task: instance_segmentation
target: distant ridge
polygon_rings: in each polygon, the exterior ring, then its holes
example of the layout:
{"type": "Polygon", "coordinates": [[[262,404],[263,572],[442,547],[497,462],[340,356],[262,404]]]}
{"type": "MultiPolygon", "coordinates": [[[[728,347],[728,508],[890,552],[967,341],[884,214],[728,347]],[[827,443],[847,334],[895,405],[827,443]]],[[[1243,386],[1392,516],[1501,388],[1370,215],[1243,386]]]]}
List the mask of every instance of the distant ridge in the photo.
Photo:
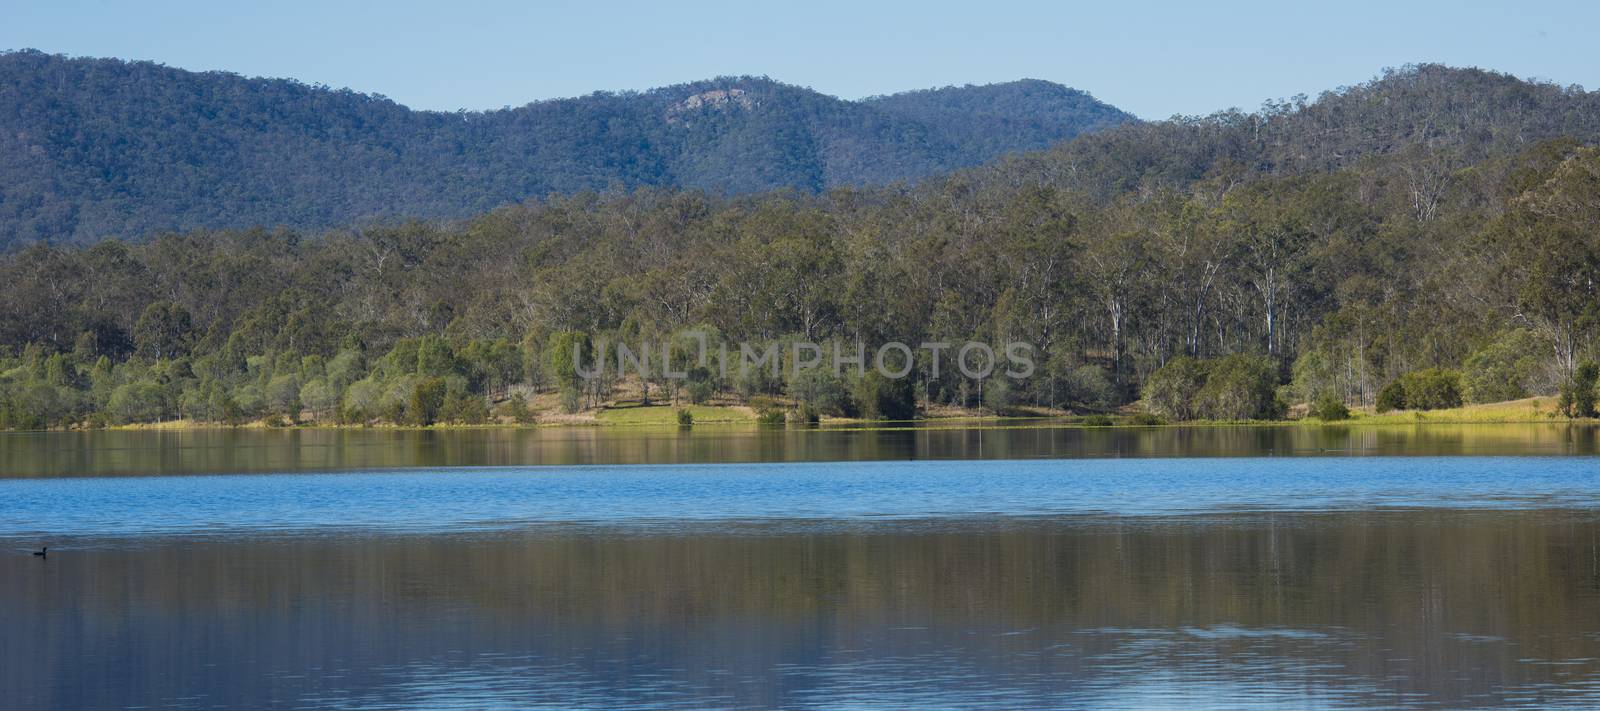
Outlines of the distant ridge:
{"type": "Polygon", "coordinates": [[[157,231],[274,225],[314,229],[385,217],[453,218],[541,195],[614,187],[667,186],[736,194],[788,187],[805,191],[912,180],[985,162],[1008,152],[1044,148],[1061,140],[1133,121],[1132,116],[1073,89],[1038,80],[948,88],[848,101],[760,77],[726,77],[640,92],[594,94],[486,112],[416,112],[383,97],[278,79],[247,78],[224,72],[190,72],[147,62],[62,57],[29,50],[0,54],[0,247],[36,241],[75,242],[141,237],[157,231]]]}
{"type": "Polygon", "coordinates": [[[1361,162],[1411,152],[1430,159],[1411,163],[1442,175],[1495,155],[1509,155],[1546,139],[1567,138],[1586,143],[1600,142],[1600,93],[1481,69],[1422,64],[1388,70],[1369,82],[1325,92],[1315,98],[1269,103],[1254,113],[1234,110],[1164,121],[1132,122],[1057,145],[1050,150],[1014,156],[975,171],[1013,185],[1020,181],[1041,183],[1105,198],[1131,191],[1163,187],[1180,188],[1209,177],[1236,180],[1262,176],[1313,174],[1355,166],[1361,162]]]}

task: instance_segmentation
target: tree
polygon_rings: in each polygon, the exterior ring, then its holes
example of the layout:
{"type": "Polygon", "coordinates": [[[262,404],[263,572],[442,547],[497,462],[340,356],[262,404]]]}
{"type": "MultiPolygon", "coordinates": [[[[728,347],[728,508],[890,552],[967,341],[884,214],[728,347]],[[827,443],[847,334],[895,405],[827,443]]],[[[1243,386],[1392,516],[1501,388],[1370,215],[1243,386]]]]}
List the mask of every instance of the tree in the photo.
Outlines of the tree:
{"type": "Polygon", "coordinates": [[[798,370],[791,374],[787,387],[788,394],[801,404],[811,407],[823,413],[838,416],[854,416],[859,411],[844,380],[830,369],[822,366],[815,366],[798,370]]]}
{"type": "Polygon", "coordinates": [[[338,404],[340,394],[338,390],[331,386],[326,378],[319,377],[308,380],[300,387],[299,400],[306,408],[310,409],[317,419],[327,418],[334,414],[338,404]]]}
{"type": "Polygon", "coordinates": [[[1559,399],[1559,406],[1569,417],[1595,417],[1597,413],[1596,402],[1600,395],[1596,388],[1600,386],[1600,365],[1592,361],[1584,361],[1576,368],[1572,377],[1562,386],[1559,399]]]}
{"type": "Polygon", "coordinates": [[[1464,365],[1462,375],[1463,394],[1467,401],[1477,403],[1499,402],[1526,397],[1530,391],[1529,383],[1535,379],[1541,360],[1536,354],[1547,351],[1530,330],[1518,329],[1510,332],[1469,356],[1464,365]]]}
{"type": "Polygon", "coordinates": [[[1283,416],[1283,404],[1276,398],[1277,372],[1275,363],[1269,357],[1234,354],[1207,363],[1205,383],[1197,397],[1197,409],[1204,417],[1220,420],[1277,419],[1283,416]]]}
{"type": "Polygon", "coordinates": [[[416,381],[411,390],[406,409],[406,416],[409,424],[420,426],[428,426],[438,421],[447,393],[447,385],[444,379],[439,377],[425,377],[416,381]]]}
{"type": "Polygon", "coordinates": [[[134,328],[133,333],[136,353],[142,357],[153,360],[175,357],[185,352],[185,346],[192,328],[192,321],[189,312],[173,302],[155,302],[146,307],[134,328]]]}
{"type": "Polygon", "coordinates": [[[1379,414],[1395,410],[1404,410],[1407,406],[1407,398],[1404,383],[1398,379],[1384,386],[1377,396],[1375,409],[1379,414]]]}
{"type": "Polygon", "coordinates": [[[118,423],[136,423],[157,421],[165,417],[168,412],[166,401],[167,394],[161,384],[148,380],[138,380],[117,387],[112,394],[106,409],[118,423]]]}
{"type": "Polygon", "coordinates": [[[1330,392],[1325,392],[1314,399],[1310,410],[1310,414],[1325,422],[1341,421],[1349,419],[1350,415],[1349,408],[1339,396],[1330,392]]]}
{"type": "Polygon", "coordinates": [[[1190,420],[1200,416],[1199,393],[1206,384],[1208,369],[1204,362],[1184,355],[1171,360],[1164,366],[1149,377],[1144,386],[1143,397],[1146,407],[1153,413],[1174,420],[1190,420]]]}
{"type": "Polygon", "coordinates": [[[1453,408],[1462,406],[1461,376],[1459,372],[1441,369],[1425,369],[1405,374],[1400,381],[1403,387],[1405,405],[1411,409],[1424,410],[1453,408]]]}
{"type": "Polygon", "coordinates": [[[915,418],[917,407],[914,388],[910,380],[906,378],[891,379],[873,369],[868,371],[857,381],[855,399],[859,406],[861,416],[866,419],[897,420],[910,420],[915,418]]]}

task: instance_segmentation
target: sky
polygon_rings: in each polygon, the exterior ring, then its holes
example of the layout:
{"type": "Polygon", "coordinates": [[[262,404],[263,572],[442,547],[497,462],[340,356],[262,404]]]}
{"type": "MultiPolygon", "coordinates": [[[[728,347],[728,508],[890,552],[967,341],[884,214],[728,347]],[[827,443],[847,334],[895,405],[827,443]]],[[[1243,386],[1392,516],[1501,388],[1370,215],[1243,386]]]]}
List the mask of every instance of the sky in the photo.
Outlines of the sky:
{"type": "Polygon", "coordinates": [[[416,109],[481,110],[608,90],[644,89],[724,75],[757,74],[849,99],[913,89],[1036,78],[1069,85],[1146,119],[1260,106],[1264,102],[1361,83],[1389,68],[1422,61],[1475,66],[1566,84],[1600,87],[1600,2],[1388,2],[1345,1],[1298,9],[1288,2],[1009,2],[1004,0],[896,2],[813,0],[802,2],[639,2],[441,1],[241,3],[206,1],[0,0],[0,49],[32,48],[67,55],[149,60],[190,70],[224,70],[250,76],[284,77],[382,95],[416,109]]]}

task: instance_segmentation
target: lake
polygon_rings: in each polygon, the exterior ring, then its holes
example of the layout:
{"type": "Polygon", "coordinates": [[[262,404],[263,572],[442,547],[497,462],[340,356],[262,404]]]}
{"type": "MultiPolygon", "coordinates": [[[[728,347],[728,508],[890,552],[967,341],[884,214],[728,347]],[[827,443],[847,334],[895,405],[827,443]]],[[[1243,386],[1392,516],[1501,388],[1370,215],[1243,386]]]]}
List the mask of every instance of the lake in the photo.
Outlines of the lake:
{"type": "Polygon", "coordinates": [[[1593,708],[1600,705],[1600,463],[1594,426],[1543,424],[1403,427],[849,429],[228,431],[0,434],[0,706],[7,708],[1017,708],[1593,708]]]}

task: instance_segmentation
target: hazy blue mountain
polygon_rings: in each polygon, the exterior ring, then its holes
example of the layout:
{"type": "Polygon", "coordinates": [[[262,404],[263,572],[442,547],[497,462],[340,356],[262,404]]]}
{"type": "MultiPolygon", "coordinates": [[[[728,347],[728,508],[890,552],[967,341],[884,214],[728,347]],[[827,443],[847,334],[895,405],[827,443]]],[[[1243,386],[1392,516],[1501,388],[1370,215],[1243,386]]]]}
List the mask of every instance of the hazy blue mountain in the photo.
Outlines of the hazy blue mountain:
{"type": "Polygon", "coordinates": [[[267,225],[318,228],[386,216],[459,217],[538,195],[655,184],[734,194],[789,187],[807,191],[908,180],[981,163],[1011,151],[1042,148],[1060,140],[1134,120],[1131,116],[1078,91],[1041,81],[940,89],[850,102],[760,77],[727,77],[640,92],[600,93],[487,112],[417,112],[379,96],[279,79],[247,78],[224,72],[191,72],[146,62],[71,58],[26,51],[0,54],[0,246],[39,240],[66,242],[149,235],[152,231],[267,225]]]}

